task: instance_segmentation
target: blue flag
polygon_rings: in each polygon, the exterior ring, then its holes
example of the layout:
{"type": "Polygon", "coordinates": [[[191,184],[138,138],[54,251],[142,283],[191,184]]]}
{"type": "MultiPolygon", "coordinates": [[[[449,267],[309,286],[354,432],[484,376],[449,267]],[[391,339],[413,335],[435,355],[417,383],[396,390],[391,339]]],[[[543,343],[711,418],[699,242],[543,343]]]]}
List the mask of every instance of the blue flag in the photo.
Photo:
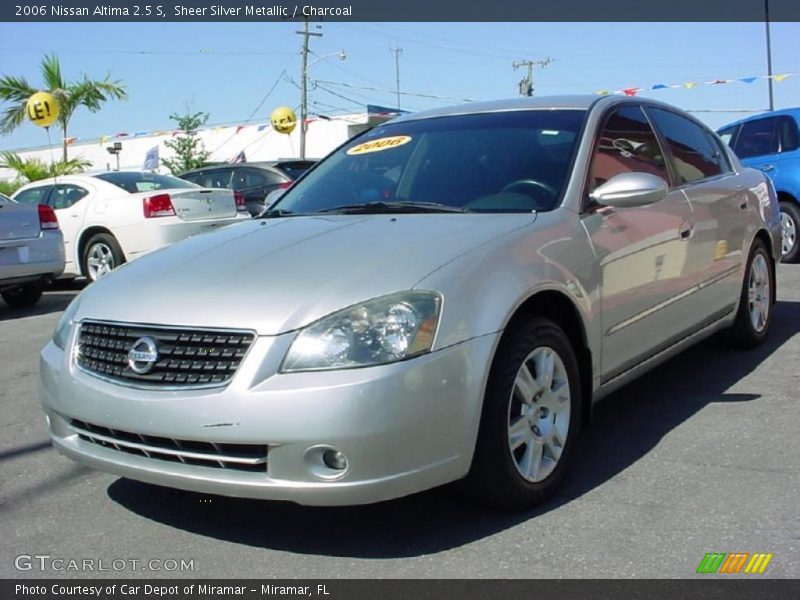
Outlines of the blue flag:
{"type": "Polygon", "coordinates": [[[143,170],[154,170],[158,168],[159,164],[159,154],[158,149],[160,147],[156,146],[147,151],[143,167],[143,170]]]}

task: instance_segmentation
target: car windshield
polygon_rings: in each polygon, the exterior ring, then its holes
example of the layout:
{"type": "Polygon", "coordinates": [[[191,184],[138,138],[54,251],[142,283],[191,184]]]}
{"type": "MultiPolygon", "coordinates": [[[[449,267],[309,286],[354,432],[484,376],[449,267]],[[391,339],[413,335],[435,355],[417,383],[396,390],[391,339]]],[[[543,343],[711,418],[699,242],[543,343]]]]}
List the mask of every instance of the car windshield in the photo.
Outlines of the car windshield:
{"type": "Polygon", "coordinates": [[[110,172],[95,175],[95,177],[112,184],[128,192],[133,193],[146,192],[163,189],[195,188],[199,186],[188,181],[171,176],[144,172],[110,172]]]}
{"type": "Polygon", "coordinates": [[[403,212],[436,212],[436,206],[447,212],[524,212],[552,210],[558,205],[566,182],[579,132],[586,115],[584,110],[548,109],[461,115],[386,124],[374,129],[344,145],[283,195],[269,212],[272,216],[309,213],[388,212],[399,209],[403,212]]]}

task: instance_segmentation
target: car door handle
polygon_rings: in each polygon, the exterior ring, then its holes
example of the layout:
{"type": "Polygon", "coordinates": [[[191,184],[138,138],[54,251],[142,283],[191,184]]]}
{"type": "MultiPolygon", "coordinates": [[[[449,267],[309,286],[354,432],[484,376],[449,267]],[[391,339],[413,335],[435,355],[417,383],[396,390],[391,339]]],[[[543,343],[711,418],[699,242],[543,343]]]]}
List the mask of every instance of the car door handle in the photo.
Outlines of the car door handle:
{"type": "Polygon", "coordinates": [[[768,172],[774,170],[774,165],[768,164],[760,167],[761,170],[765,172],[768,172]]]}
{"type": "Polygon", "coordinates": [[[686,240],[690,238],[692,232],[693,226],[689,224],[683,226],[680,231],[680,237],[682,240],[686,240]]]}

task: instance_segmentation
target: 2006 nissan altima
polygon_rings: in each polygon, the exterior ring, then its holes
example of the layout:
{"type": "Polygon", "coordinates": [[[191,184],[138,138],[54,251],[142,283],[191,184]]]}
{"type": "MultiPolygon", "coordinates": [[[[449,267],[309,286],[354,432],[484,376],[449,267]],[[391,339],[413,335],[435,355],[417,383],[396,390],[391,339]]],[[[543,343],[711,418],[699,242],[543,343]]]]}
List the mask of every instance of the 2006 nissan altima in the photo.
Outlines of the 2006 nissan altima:
{"type": "Polygon", "coordinates": [[[125,265],[85,290],[67,309],[41,356],[41,396],[54,446],[63,454],[92,467],[147,482],[210,493],[328,505],[377,502],[458,480],[479,499],[503,507],[527,507],[547,498],[563,478],[575,441],[598,399],[703,337],[726,328],[733,343],[753,347],[767,336],[775,293],[775,261],[781,250],[779,215],[774,191],[764,174],[743,167],[707,127],[671,106],[636,98],[554,97],[459,106],[400,118],[347,142],[296,183],[262,218],[193,238],[125,265]]]}

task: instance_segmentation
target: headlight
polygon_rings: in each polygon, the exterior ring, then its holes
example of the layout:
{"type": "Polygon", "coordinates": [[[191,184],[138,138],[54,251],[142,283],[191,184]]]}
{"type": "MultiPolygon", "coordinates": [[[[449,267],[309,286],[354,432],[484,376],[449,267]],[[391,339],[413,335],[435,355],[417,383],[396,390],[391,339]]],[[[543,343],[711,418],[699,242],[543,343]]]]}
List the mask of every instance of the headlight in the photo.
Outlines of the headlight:
{"type": "Polygon", "coordinates": [[[292,344],[281,366],[282,372],[347,368],[389,363],[413,357],[430,351],[437,328],[441,303],[440,294],[428,291],[406,291],[368,301],[334,313],[309,326],[300,332],[292,344]]]}
{"type": "Polygon", "coordinates": [[[79,305],[79,297],[76,297],[68,306],[59,320],[54,331],[52,339],[55,345],[65,351],[73,323],[73,319],[79,305]]]}

